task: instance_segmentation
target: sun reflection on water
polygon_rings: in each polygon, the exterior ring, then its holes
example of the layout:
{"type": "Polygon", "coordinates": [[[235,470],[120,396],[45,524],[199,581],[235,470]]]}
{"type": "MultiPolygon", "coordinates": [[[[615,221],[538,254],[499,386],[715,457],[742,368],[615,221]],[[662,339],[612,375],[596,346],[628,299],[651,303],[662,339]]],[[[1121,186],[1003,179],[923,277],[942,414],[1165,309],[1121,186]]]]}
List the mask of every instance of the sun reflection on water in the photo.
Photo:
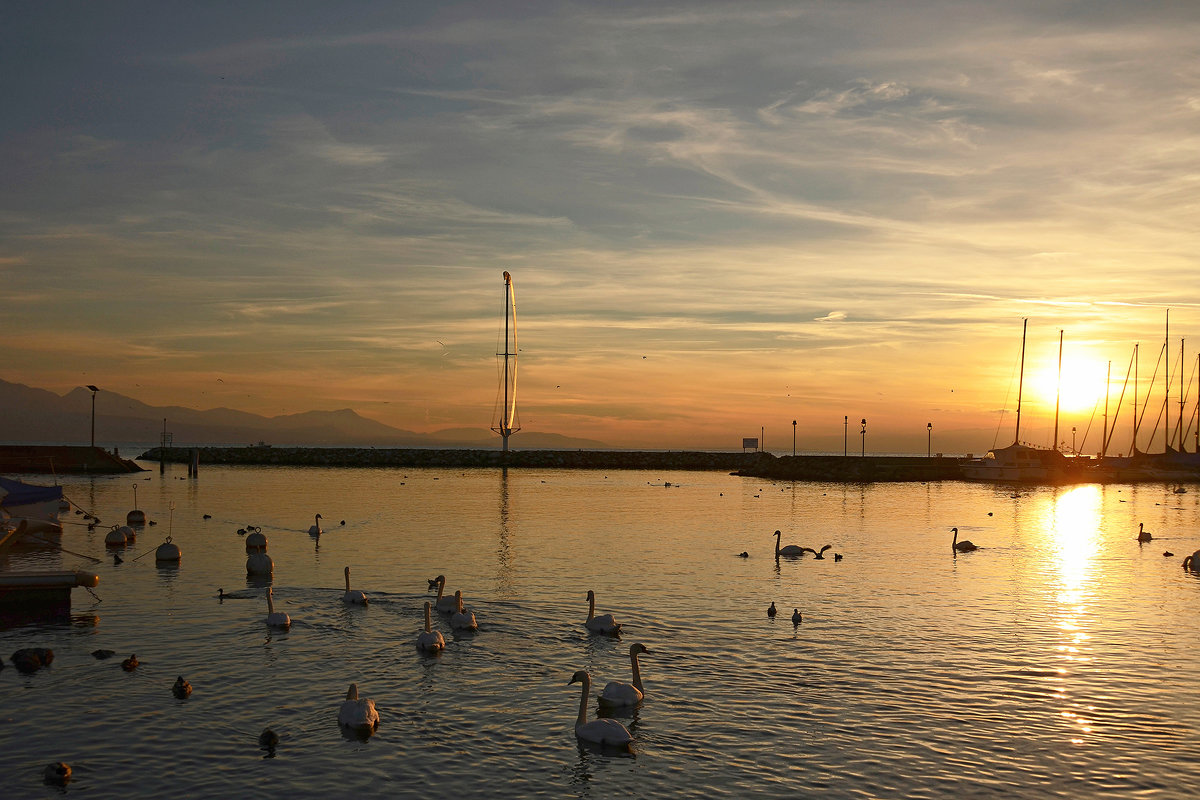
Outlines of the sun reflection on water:
{"type": "Polygon", "coordinates": [[[1064,665],[1056,669],[1058,687],[1055,696],[1069,705],[1059,713],[1073,729],[1069,742],[1074,745],[1086,745],[1086,737],[1093,733],[1093,724],[1088,715],[1095,709],[1070,702],[1066,685],[1080,665],[1092,660],[1089,647],[1091,637],[1089,630],[1094,621],[1089,605],[1095,558],[1099,549],[1102,495],[1099,486],[1077,486],[1059,493],[1050,509],[1047,529],[1051,539],[1049,545],[1058,575],[1057,607],[1055,611],[1055,624],[1060,633],[1060,642],[1056,648],[1064,665]]]}

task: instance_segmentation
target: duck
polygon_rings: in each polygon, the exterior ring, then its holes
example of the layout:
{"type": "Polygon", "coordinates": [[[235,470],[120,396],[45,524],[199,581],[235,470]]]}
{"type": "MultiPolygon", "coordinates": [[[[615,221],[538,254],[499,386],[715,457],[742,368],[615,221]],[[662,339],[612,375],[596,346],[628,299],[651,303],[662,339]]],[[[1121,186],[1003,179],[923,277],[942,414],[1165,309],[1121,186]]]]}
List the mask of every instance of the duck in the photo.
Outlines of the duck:
{"type": "Polygon", "coordinates": [[[319,535],[323,532],[321,528],[320,521],[323,517],[319,512],[315,516],[314,524],[307,530],[310,535],[319,535]]]}
{"type": "Polygon", "coordinates": [[[802,620],[802,615],[798,608],[794,608],[794,610],[791,618],[793,625],[797,625],[801,624],[802,620]]]}
{"type": "Polygon", "coordinates": [[[582,683],[582,690],[578,714],[575,726],[575,733],[578,739],[600,745],[627,748],[634,739],[624,725],[612,718],[600,718],[590,721],[586,720],[591,681],[587,671],[580,670],[575,672],[568,684],[582,683]]]}
{"type": "Polygon", "coordinates": [[[775,553],[776,557],[783,556],[801,556],[807,548],[805,548],[795,545],[780,546],[782,532],[778,530],[773,534],[776,538],[775,553]]]}
{"type": "Polygon", "coordinates": [[[121,666],[124,671],[132,671],[138,667],[139,662],[135,654],[131,654],[131,656],[121,662],[121,666]]]}
{"type": "Polygon", "coordinates": [[[72,777],[72,768],[64,762],[56,762],[56,763],[45,765],[43,773],[43,780],[46,785],[65,786],[69,783],[72,777]]]}
{"type": "Polygon", "coordinates": [[[767,616],[774,618],[777,614],[777,610],[773,600],[767,610],[767,616]]]}
{"type": "Polygon", "coordinates": [[[638,655],[650,652],[642,643],[634,643],[629,648],[632,676],[632,683],[625,683],[617,681],[611,681],[607,683],[598,698],[599,705],[610,707],[631,706],[640,703],[644,698],[644,689],[641,680],[638,655]]]}
{"type": "Polygon", "coordinates": [[[835,562],[839,562],[843,559],[843,555],[839,553],[834,553],[834,560],[835,562]]]}
{"type": "Polygon", "coordinates": [[[1200,572],[1200,550],[1197,550],[1192,554],[1185,557],[1182,563],[1184,569],[1194,572],[1200,572]]]}
{"type": "Polygon", "coordinates": [[[371,699],[359,698],[357,684],[351,683],[347,692],[346,698],[339,708],[338,721],[340,726],[363,732],[373,732],[379,723],[379,716],[374,703],[371,699]]]}
{"type": "Polygon", "coordinates": [[[424,604],[424,629],[417,637],[416,644],[419,649],[431,652],[438,652],[445,648],[445,641],[443,636],[440,632],[432,630],[431,621],[431,603],[427,600],[424,604]]]}
{"type": "Polygon", "coordinates": [[[346,590],[343,596],[343,602],[347,604],[360,605],[365,606],[369,604],[369,600],[363,591],[351,590],[350,585],[350,569],[347,565],[344,570],[346,590]]]}
{"type": "Polygon", "coordinates": [[[1152,541],[1152,536],[1150,532],[1144,530],[1144,523],[1139,523],[1139,532],[1136,540],[1140,543],[1144,543],[1152,541]]]}
{"type": "Polygon", "coordinates": [[[279,736],[271,728],[265,728],[260,734],[258,740],[259,746],[265,749],[272,750],[279,744],[279,736]]]}
{"type": "Polygon", "coordinates": [[[456,610],[452,615],[450,619],[450,624],[453,630],[467,630],[472,631],[477,630],[478,626],[474,613],[463,606],[461,589],[455,592],[456,610]]]}
{"type": "Polygon", "coordinates": [[[615,621],[613,615],[607,614],[598,616],[594,615],[595,595],[593,590],[588,590],[587,597],[589,605],[588,615],[585,621],[585,626],[590,632],[612,635],[618,635],[621,630],[621,625],[615,621]]]}
{"type": "Polygon", "coordinates": [[[444,591],[446,579],[444,575],[438,575],[431,584],[431,590],[436,585],[437,591],[437,595],[434,602],[434,607],[437,611],[445,613],[451,613],[458,609],[453,597],[448,596],[444,596],[444,591]]]}
{"type": "Polygon", "coordinates": [[[746,551],[744,551],[740,553],[739,552],[738,557],[743,558],[749,558],[749,553],[746,551]]]}
{"type": "Polygon", "coordinates": [[[177,698],[182,699],[188,697],[192,692],[192,685],[181,676],[179,676],[172,687],[172,692],[177,698]]]}
{"type": "Polygon", "coordinates": [[[952,543],[952,550],[955,552],[969,552],[977,550],[977,546],[968,540],[958,541],[958,527],[952,528],[954,536],[952,543]]]}
{"type": "Polygon", "coordinates": [[[267,626],[286,630],[290,628],[291,622],[289,615],[281,611],[279,612],[275,611],[273,603],[273,591],[269,586],[266,591],[266,596],[268,608],[268,614],[265,620],[267,626]]]}

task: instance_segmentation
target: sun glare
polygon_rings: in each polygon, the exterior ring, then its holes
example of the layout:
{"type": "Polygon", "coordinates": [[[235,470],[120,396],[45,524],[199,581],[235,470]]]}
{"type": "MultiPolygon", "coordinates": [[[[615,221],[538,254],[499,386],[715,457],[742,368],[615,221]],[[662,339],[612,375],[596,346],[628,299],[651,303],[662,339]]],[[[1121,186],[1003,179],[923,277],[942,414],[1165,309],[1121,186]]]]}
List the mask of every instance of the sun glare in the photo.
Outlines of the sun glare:
{"type": "Polygon", "coordinates": [[[1039,370],[1027,386],[1032,392],[1037,402],[1053,409],[1057,396],[1061,412],[1068,413],[1085,413],[1093,410],[1104,401],[1107,364],[1081,359],[1063,361],[1060,387],[1057,364],[1039,370]]]}

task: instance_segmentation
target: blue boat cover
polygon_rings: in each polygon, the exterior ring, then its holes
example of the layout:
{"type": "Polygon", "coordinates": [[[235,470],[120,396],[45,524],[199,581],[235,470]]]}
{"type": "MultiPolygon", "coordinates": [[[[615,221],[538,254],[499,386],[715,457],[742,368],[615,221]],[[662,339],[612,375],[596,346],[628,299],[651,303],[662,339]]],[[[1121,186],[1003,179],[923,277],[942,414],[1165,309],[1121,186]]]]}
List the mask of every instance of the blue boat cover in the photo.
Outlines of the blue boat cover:
{"type": "Polygon", "coordinates": [[[7,492],[0,500],[0,505],[7,507],[19,506],[61,499],[63,495],[62,486],[41,486],[24,483],[16,480],[0,477],[0,491],[7,492]]]}

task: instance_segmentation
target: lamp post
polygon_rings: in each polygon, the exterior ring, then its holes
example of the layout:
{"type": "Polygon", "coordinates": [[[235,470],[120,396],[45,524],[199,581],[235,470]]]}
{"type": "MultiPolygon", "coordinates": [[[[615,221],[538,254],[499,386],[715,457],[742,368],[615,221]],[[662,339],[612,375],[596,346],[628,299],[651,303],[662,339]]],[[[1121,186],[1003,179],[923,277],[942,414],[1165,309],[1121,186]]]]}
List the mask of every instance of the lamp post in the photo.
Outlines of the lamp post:
{"type": "Polygon", "coordinates": [[[793,457],[797,456],[796,455],[796,432],[797,420],[793,420],[792,424],[793,426],[793,457]]]}
{"type": "Polygon", "coordinates": [[[865,442],[866,424],[866,420],[864,417],[861,421],[862,451],[861,455],[865,458],[865,442]]]}
{"type": "Polygon", "coordinates": [[[93,385],[88,385],[87,387],[92,393],[91,416],[91,447],[95,448],[95,400],[97,392],[101,390],[93,385]]]}
{"type": "Polygon", "coordinates": [[[1078,455],[1078,452],[1076,448],[1076,428],[1074,425],[1072,428],[1072,450],[1073,454],[1078,455]]]}
{"type": "Polygon", "coordinates": [[[927,425],[927,457],[931,457],[931,438],[932,424],[930,421],[927,425]]]}
{"type": "Polygon", "coordinates": [[[844,457],[848,455],[848,414],[844,418],[844,457]]]}

